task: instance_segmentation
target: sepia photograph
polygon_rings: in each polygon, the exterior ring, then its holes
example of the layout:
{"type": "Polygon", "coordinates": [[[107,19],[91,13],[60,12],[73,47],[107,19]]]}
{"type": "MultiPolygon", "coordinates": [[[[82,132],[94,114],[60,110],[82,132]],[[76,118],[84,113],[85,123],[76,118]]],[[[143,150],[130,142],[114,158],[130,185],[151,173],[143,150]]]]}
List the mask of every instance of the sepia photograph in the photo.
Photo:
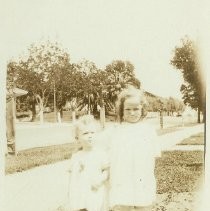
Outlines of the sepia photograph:
{"type": "Polygon", "coordinates": [[[206,100],[208,95],[207,80],[208,58],[205,50],[207,33],[205,22],[207,18],[207,1],[189,0],[166,1],[144,0],[59,0],[10,0],[1,2],[0,14],[2,34],[1,59],[0,63],[1,85],[0,91],[1,105],[0,119],[1,123],[0,152],[1,175],[0,180],[0,210],[5,211],[207,211],[206,190],[209,184],[207,171],[208,161],[207,145],[208,130],[206,124],[208,120],[206,100]]]}

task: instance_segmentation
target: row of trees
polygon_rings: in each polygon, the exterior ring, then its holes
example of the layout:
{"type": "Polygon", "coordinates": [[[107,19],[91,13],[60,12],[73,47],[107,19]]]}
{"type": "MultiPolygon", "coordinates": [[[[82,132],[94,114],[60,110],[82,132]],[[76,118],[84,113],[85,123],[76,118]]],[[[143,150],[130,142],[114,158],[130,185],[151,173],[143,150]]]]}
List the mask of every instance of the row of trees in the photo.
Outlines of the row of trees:
{"type": "Polygon", "coordinates": [[[180,88],[181,93],[182,91],[184,103],[185,104],[198,111],[198,122],[200,122],[200,112],[204,113],[203,114],[203,122],[205,122],[205,114],[206,110],[205,105],[205,81],[200,62],[199,57],[199,52],[198,47],[195,42],[194,42],[187,37],[185,37],[185,38],[181,40],[181,44],[180,46],[176,46],[174,50],[174,55],[172,59],[171,60],[171,64],[182,73],[184,80],[184,82],[180,88]]]}
{"type": "Polygon", "coordinates": [[[153,112],[163,111],[169,116],[171,116],[175,114],[176,113],[178,114],[183,112],[185,108],[184,102],[180,100],[172,97],[166,98],[155,96],[153,94],[146,92],[145,93],[147,101],[147,106],[146,104],[147,110],[148,111],[155,111],[153,112]]]}
{"type": "Polygon", "coordinates": [[[39,113],[41,121],[43,121],[43,116],[44,108],[49,105],[54,105],[56,110],[62,114],[62,110],[68,100],[76,102],[72,107],[73,110],[77,107],[81,108],[88,105],[88,111],[92,113],[97,113],[97,106],[104,107],[108,110],[112,109],[118,93],[121,89],[125,87],[128,82],[140,88],[140,81],[135,77],[134,70],[134,66],[128,61],[123,61],[117,60],[106,66],[105,70],[100,70],[92,61],[84,60],[78,63],[71,63],[69,54],[57,43],[48,42],[41,44],[32,44],[28,50],[28,56],[20,58],[16,61],[9,61],[7,68],[7,83],[8,89],[16,87],[24,89],[28,91],[28,95],[24,98],[26,104],[33,114],[33,120],[36,116],[36,111],[35,106],[38,105],[40,111],[39,113]]]}
{"type": "MultiPolygon", "coordinates": [[[[80,108],[87,106],[89,112],[96,114],[98,106],[107,108],[105,110],[112,110],[118,94],[128,83],[140,88],[140,82],[135,76],[135,70],[133,65],[128,61],[116,60],[106,66],[104,70],[99,69],[92,61],[84,60],[78,63],[71,63],[69,54],[57,43],[53,43],[49,42],[38,44],[32,44],[28,50],[28,56],[24,57],[20,57],[17,61],[9,61],[7,68],[7,83],[8,89],[18,87],[28,91],[28,95],[19,99],[25,102],[26,107],[32,111],[34,120],[36,116],[36,111],[35,106],[38,105],[40,111],[39,113],[41,121],[43,121],[43,112],[45,107],[51,105],[55,106],[54,109],[61,113],[67,101],[74,102],[71,109],[80,108]]],[[[169,115],[175,112],[182,112],[184,108],[184,104],[188,105],[198,111],[198,122],[200,122],[200,112],[203,112],[205,119],[205,81],[202,79],[201,70],[195,45],[190,39],[184,38],[181,46],[175,46],[174,55],[170,63],[183,74],[184,82],[180,89],[183,95],[184,103],[172,97],[168,98],[158,97],[145,91],[146,98],[148,102],[146,106],[148,111],[166,111],[169,115]]]]}

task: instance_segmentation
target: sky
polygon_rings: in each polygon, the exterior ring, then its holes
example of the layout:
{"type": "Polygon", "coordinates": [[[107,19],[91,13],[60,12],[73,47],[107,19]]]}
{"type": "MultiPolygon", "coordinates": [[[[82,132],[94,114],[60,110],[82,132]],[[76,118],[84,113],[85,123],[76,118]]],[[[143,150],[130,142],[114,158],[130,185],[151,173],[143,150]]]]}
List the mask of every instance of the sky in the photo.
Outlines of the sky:
{"type": "Polygon", "coordinates": [[[188,35],[191,39],[196,40],[198,35],[201,21],[200,17],[204,4],[202,0],[170,0],[149,0],[145,1],[137,0],[29,0],[10,0],[4,1],[1,8],[3,35],[3,47],[4,57],[8,60],[18,57],[25,52],[31,43],[45,40],[58,41],[69,53],[72,62],[78,62],[84,58],[94,62],[100,68],[104,68],[114,60],[128,60],[134,65],[137,78],[141,81],[143,89],[159,96],[167,97],[171,96],[181,99],[180,87],[183,82],[181,73],[170,65],[170,59],[172,59],[175,46],[180,45],[180,39],[188,35]]]}

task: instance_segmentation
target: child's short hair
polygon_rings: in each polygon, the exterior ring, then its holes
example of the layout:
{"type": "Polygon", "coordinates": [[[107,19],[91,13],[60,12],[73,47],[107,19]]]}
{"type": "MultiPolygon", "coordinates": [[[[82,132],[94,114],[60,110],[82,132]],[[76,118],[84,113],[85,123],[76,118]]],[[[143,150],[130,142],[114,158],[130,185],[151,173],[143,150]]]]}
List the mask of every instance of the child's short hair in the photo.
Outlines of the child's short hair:
{"type": "Polygon", "coordinates": [[[79,139],[79,135],[82,130],[87,127],[90,127],[91,126],[96,128],[97,130],[98,126],[98,122],[95,120],[93,115],[92,115],[86,114],[88,115],[84,115],[80,117],[77,121],[75,125],[75,137],[77,141],[79,139]]]}
{"type": "Polygon", "coordinates": [[[125,100],[129,98],[133,98],[134,97],[139,99],[139,104],[142,105],[142,116],[140,117],[144,118],[145,116],[144,105],[146,105],[146,99],[145,99],[143,91],[132,86],[129,86],[129,87],[123,90],[118,96],[118,98],[116,104],[116,110],[118,121],[122,122],[123,121],[124,111],[124,104],[125,100]]]}

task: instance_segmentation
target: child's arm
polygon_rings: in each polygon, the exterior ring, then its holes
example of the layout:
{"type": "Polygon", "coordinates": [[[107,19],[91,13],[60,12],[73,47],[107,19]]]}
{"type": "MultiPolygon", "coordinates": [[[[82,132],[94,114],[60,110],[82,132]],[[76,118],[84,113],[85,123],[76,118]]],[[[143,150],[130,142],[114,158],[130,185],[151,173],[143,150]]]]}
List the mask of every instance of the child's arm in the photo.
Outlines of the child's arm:
{"type": "Polygon", "coordinates": [[[101,168],[102,174],[101,178],[102,182],[106,181],[107,179],[108,181],[110,169],[110,162],[109,155],[107,151],[105,151],[103,155],[104,155],[104,157],[101,168]]]}
{"type": "Polygon", "coordinates": [[[108,180],[109,178],[109,167],[105,168],[107,169],[102,169],[101,181],[102,183],[108,180]]]}
{"type": "Polygon", "coordinates": [[[109,169],[107,168],[108,169],[103,169],[101,174],[97,179],[97,181],[94,181],[94,184],[92,184],[92,190],[96,190],[104,184],[109,178],[109,169]]]}
{"type": "Polygon", "coordinates": [[[93,186],[93,187],[98,188],[102,185],[107,181],[108,181],[109,177],[109,172],[110,164],[109,157],[107,151],[103,151],[99,154],[102,156],[101,165],[100,173],[94,181],[93,186]]]}

